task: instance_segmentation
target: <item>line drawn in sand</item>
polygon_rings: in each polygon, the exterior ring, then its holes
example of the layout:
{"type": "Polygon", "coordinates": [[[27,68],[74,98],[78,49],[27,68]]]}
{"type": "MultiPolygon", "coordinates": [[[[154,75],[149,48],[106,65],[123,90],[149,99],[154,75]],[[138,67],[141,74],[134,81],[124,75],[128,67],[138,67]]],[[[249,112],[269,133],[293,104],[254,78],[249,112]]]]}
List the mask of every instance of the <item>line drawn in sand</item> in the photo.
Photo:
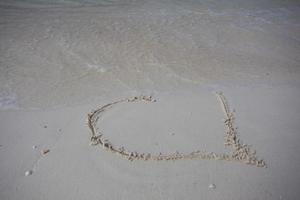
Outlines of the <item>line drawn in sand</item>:
{"type": "Polygon", "coordinates": [[[226,119],[224,121],[225,129],[224,143],[225,147],[230,148],[232,153],[228,154],[218,154],[213,152],[209,152],[197,150],[186,154],[181,153],[177,151],[175,153],[165,154],[160,153],[155,155],[148,153],[144,153],[132,151],[127,150],[124,146],[120,147],[111,144],[109,140],[103,138],[103,134],[96,129],[96,124],[99,119],[100,114],[106,111],[110,108],[117,104],[125,102],[135,102],[139,101],[150,102],[155,102],[157,101],[151,97],[153,96],[144,96],[144,95],[127,98],[107,104],[95,110],[88,114],[87,124],[91,132],[91,145],[98,145],[111,152],[119,155],[131,161],[136,160],[142,160],[146,161],[149,160],[162,161],[185,159],[201,159],[216,160],[233,161],[259,167],[267,167],[265,161],[257,158],[256,151],[251,149],[250,145],[242,143],[238,136],[237,129],[234,125],[234,112],[231,111],[228,102],[226,98],[222,92],[217,92],[216,94],[221,104],[226,119]]]}

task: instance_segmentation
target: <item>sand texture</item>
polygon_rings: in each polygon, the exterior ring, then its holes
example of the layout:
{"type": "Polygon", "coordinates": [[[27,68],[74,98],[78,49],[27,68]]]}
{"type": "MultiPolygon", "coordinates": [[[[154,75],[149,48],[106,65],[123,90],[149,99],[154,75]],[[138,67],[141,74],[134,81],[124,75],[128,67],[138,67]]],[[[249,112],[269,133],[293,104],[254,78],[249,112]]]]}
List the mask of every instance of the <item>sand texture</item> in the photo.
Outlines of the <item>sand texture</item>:
{"type": "Polygon", "coordinates": [[[222,0],[50,0],[0,0],[0,200],[83,200],[139,200],[143,199],[160,200],[233,200],[237,199],[254,200],[280,200],[299,199],[300,171],[300,122],[300,1],[288,0],[222,0]]]}

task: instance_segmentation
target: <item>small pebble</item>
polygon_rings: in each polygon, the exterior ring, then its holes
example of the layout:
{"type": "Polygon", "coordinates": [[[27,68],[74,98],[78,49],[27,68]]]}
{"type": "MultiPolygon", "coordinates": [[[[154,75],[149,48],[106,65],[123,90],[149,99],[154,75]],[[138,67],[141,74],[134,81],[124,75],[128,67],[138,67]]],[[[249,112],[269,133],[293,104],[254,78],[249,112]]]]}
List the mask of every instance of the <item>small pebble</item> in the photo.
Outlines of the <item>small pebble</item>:
{"type": "Polygon", "coordinates": [[[33,149],[37,149],[37,146],[35,145],[32,146],[33,149]]]}
{"type": "Polygon", "coordinates": [[[29,176],[32,175],[33,171],[31,170],[29,170],[25,172],[25,176],[29,176]]]}
{"type": "Polygon", "coordinates": [[[45,149],[40,152],[42,153],[40,154],[45,155],[51,151],[49,149],[45,149]]]}
{"type": "Polygon", "coordinates": [[[216,185],[214,184],[210,184],[209,187],[209,189],[215,189],[216,187],[216,185]]]}

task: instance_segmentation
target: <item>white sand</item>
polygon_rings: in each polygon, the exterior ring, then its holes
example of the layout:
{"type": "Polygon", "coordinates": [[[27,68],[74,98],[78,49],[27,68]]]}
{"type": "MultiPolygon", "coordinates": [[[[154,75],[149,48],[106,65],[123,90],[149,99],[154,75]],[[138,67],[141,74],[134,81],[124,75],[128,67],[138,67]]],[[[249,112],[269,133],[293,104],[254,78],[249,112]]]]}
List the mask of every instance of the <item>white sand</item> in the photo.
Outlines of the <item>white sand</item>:
{"type": "Polygon", "coordinates": [[[142,199],[299,199],[300,133],[300,86],[299,3],[291,1],[234,1],[219,3],[215,1],[181,1],[177,0],[155,1],[89,1],[85,4],[75,1],[57,1],[51,4],[44,1],[10,1],[0,0],[0,199],[142,199]],[[103,114],[97,126],[110,141],[119,146],[125,146],[134,151],[170,153],[175,151],[186,152],[204,150],[219,153],[230,153],[224,146],[224,115],[215,93],[223,90],[232,109],[236,110],[236,122],[240,139],[257,151],[257,156],[268,164],[266,169],[235,162],[208,160],[148,161],[128,161],[96,146],[90,146],[90,132],[86,125],[87,113],[107,103],[135,95],[151,95],[158,101],[153,104],[122,104],[103,114]],[[40,151],[51,150],[43,156],[40,151]]]}

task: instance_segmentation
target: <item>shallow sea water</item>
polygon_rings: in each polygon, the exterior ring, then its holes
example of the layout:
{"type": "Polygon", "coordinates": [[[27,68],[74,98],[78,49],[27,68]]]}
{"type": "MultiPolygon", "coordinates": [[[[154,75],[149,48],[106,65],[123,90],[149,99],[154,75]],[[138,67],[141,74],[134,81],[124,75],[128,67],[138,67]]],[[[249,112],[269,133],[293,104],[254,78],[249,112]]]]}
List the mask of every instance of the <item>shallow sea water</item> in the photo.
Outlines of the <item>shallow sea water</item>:
{"type": "Polygon", "coordinates": [[[137,0],[91,0],[87,1],[67,0],[46,1],[42,0],[0,0],[0,109],[36,109],[96,102],[105,98],[120,97],[135,94],[151,94],[165,91],[188,90],[192,87],[227,83],[238,84],[294,84],[299,78],[299,32],[300,6],[296,1],[223,1],[219,3],[214,1],[178,0],[153,1],[137,0]]]}

